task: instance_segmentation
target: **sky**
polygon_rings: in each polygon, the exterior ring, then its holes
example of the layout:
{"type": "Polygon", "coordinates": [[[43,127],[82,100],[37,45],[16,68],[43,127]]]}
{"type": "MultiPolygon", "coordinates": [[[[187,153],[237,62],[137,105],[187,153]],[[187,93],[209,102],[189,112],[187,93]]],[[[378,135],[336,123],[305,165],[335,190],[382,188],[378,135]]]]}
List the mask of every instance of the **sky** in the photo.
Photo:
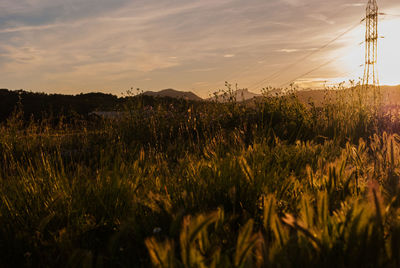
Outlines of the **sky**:
{"type": "MultiPolygon", "coordinates": [[[[109,0],[0,0],[0,88],[21,89],[37,92],[73,94],[92,92],[102,92],[122,95],[132,88],[155,91],[167,88],[193,92],[205,98],[219,89],[224,89],[225,81],[256,92],[266,86],[281,87],[293,81],[300,87],[319,87],[353,79],[357,80],[362,75],[364,50],[364,24],[360,22],[365,14],[366,1],[327,0],[109,0]],[[348,30],[349,32],[322,50],[317,49],[348,30]],[[300,60],[309,54],[306,60],[300,60]]],[[[400,41],[400,2],[396,0],[382,0],[378,2],[381,12],[388,14],[380,16],[379,73],[381,84],[400,84],[400,54],[397,48],[400,41]]]]}

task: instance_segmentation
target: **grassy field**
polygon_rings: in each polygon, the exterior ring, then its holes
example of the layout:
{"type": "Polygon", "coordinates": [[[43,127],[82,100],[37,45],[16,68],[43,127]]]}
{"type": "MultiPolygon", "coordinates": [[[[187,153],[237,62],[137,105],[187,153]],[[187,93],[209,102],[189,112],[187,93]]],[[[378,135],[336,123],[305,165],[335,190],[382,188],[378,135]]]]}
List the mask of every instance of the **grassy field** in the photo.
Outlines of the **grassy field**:
{"type": "Polygon", "coordinates": [[[323,105],[303,104],[293,94],[283,97],[267,96],[254,104],[240,104],[232,100],[227,103],[165,103],[150,107],[138,99],[128,106],[120,119],[92,124],[82,120],[67,123],[25,122],[18,111],[0,127],[0,266],[55,267],[336,267],[400,267],[400,261],[400,135],[400,118],[397,110],[380,105],[369,105],[356,89],[344,90],[325,100],[323,105]]]}

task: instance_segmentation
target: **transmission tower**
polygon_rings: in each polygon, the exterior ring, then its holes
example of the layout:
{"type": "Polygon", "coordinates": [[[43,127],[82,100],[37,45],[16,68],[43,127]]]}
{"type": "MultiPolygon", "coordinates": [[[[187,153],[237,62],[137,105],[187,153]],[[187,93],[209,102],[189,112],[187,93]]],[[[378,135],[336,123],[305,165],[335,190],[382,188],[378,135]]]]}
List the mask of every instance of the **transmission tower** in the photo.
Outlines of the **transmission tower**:
{"type": "Polygon", "coordinates": [[[377,71],[377,54],[378,32],[378,6],[376,0],[369,0],[366,10],[366,24],[365,47],[365,67],[363,79],[363,89],[372,89],[375,97],[375,95],[379,89],[379,81],[377,71]]]}

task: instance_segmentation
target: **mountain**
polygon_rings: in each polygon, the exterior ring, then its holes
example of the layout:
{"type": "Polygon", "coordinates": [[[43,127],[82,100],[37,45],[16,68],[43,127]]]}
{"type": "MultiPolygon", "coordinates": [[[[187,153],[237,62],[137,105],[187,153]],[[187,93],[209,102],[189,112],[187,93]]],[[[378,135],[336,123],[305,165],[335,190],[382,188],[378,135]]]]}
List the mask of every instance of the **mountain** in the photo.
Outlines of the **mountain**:
{"type": "Polygon", "coordinates": [[[150,91],[144,92],[143,95],[157,97],[167,97],[179,99],[183,99],[195,101],[199,101],[204,100],[192,92],[187,92],[179,91],[172,89],[165,89],[158,92],[150,91]]]}
{"type": "Polygon", "coordinates": [[[262,96],[261,94],[258,94],[251,92],[247,89],[239,89],[231,93],[227,92],[217,93],[216,96],[211,97],[207,100],[211,101],[226,102],[230,101],[231,100],[236,100],[237,102],[241,102],[253,99],[262,96]]]}

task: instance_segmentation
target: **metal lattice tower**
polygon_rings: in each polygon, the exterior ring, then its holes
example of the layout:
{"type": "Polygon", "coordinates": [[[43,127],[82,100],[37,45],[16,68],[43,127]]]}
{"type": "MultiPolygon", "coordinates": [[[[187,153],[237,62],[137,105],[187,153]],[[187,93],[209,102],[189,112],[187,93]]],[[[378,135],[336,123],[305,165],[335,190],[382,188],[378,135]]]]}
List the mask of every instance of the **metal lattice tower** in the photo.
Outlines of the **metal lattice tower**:
{"type": "Polygon", "coordinates": [[[377,54],[378,32],[378,6],[376,0],[369,0],[366,10],[366,24],[365,47],[366,48],[365,55],[365,67],[363,81],[363,89],[373,89],[374,95],[379,87],[379,81],[377,71],[377,54]]]}

